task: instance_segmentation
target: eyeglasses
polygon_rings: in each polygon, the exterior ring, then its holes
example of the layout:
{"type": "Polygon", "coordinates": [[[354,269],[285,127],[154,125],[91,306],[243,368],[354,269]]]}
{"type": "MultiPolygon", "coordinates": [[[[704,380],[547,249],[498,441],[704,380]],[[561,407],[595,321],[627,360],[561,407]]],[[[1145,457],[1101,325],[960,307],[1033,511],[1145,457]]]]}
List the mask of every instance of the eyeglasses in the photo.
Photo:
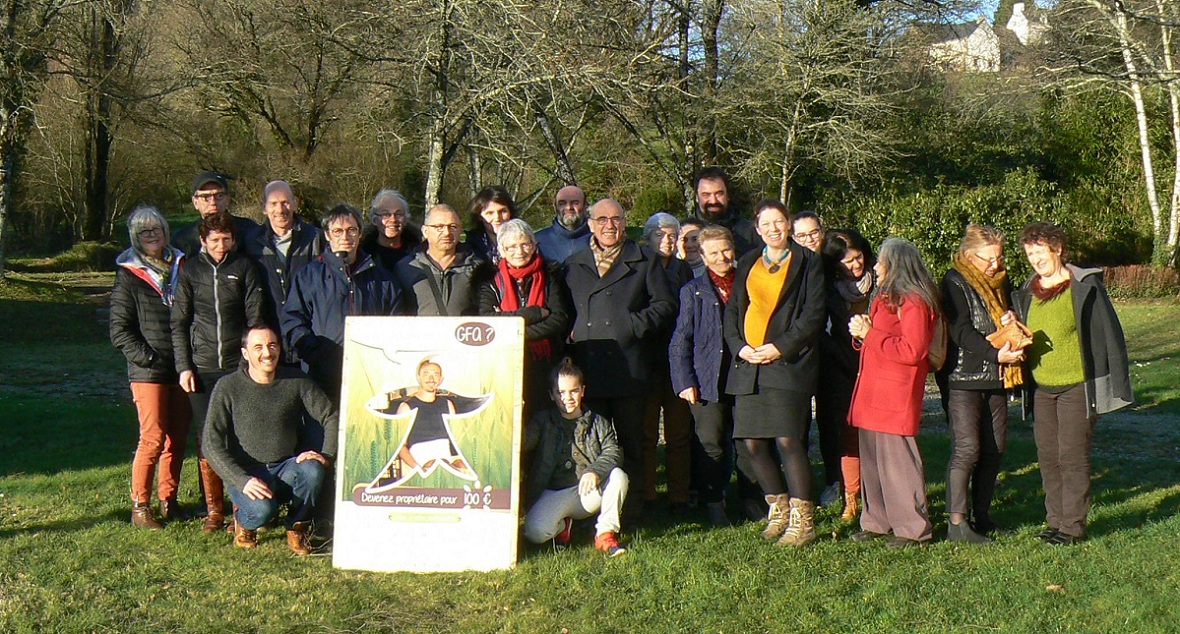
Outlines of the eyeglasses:
{"type": "Polygon", "coordinates": [[[602,217],[591,218],[590,221],[591,222],[598,226],[603,226],[607,224],[620,225],[624,224],[624,218],[620,216],[600,216],[602,217]]]}
{"type": "Polygon", "coordinates": [[[192,196],[196,199],[201,200],[207,203],[215,200],[222,201],[228,198],[228,194],[222,190],[217,192],[207,193],[197,193],[192,196]]]}
{"type": "Polygon", "coordinates": [[[375,212],[373,215],[383,221],[391,217],[404,220],[407,216],[404,211],[398,211],[394,212],[375,212]]]}
{"type": "Polygon", "coordinates": [[[813,231],[802,233],[794,233],[793,236],[797,241],[808,240],[814,240],[819,239],[822,235],[822,230],[818,229],[811,230],[813,231]]]}
{"type": "Polygon", "coordinates": [[[359,229],[355,227],[349,227],[347,228],[334,228],[329,230],[330,235],[335,238],[339,238],[345,236],[354,237],[359,235],[359,229]]]}
{"type": "Polygon", "coordinates": [[[504,251],[513,253],[517,252],[528,253],[534,251],[536,247],[533,243],[525,242],[526,243],[514,244],[505,244],[501,245],[504,251]]]}
{"type": "Polygon", "coordinates": [[[137,236],[141,238],[146,238],[150,237],[154,235],[163,235],[163,228],[159,227],[153,227],[141,230],[137,232],[137,236]]]}
{"type": "Polygon", "coordinates": [[[425,224],[423,226],[441,234],[445,232],[458,232],[460,227],[456,224],[425,224]]]}
{"type": "Polygon", "coordinates": [[[989,266],[1001,264],[1003,260],[1003,254],[991,258],[987,258],[983,257],[976,253],[972,252],[970,254],[981,262],[985,263],[989,266]]]}

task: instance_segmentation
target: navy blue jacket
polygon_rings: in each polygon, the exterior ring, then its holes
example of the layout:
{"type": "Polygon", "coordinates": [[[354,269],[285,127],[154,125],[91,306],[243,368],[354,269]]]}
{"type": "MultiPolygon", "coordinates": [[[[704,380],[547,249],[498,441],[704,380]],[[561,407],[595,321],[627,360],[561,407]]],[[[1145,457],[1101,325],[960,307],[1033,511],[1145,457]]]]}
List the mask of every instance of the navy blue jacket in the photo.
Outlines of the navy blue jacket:
{"type": "Polygon", "coordinates": [[[673,391],[678,394],[689,387],[698,387],[700,401],[717,402],[724,390],[727,372],[732,356],[723,337],[724,306],[709,276],[705,275],[691,280],[680,289],[680,308],[678,318],[669,349],[670,368],[673,391]]]}
{"type": "Polygon", "coordinates": [[[588,224],[584,222],[581,227],[574,230],[569,230],[563,226],[555,219],[551,226],[537,231],[535,237],[539,250],[546,261],[562,263],[575,253],[583,249],[589,248],[590,232],[588,224]]]}
{"type": "Polygon", "coordinates": [[[301,269],[296,275],[280,315],[284,346],[294,350],[307,373],[335,399],[339,396],[330,392],[331,386],[339,384],[343,351],[345,317],[352,315],[385,316],[401,314],[403,303],[401,287],[394,275],[379,265],[362,249],[350,277],[345,270],[345,263],[333,252],[327,251],[301,269]]]}
{"type": "Polygon", "coordinates": [[[264,279],[267,289],[267,322],[277,329],[280,327],[279,313],[284,305],[293,280],[298,271],[321,255],[327,247],[326,239],[319,228],[296,217],[292,228],[293,236],[285,258],[275,249],[275,234],[268,221],[246,244],[246,251],[249,256],[260,264],[267,274],[264,279]]]}

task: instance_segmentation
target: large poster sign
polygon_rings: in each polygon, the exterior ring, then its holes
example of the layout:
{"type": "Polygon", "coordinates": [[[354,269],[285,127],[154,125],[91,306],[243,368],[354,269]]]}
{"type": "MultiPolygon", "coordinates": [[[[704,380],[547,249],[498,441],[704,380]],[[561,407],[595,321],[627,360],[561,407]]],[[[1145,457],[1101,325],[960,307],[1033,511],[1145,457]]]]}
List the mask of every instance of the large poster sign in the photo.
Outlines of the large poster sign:
{"type": "Polygon", "coordinates": [[[522,392],[523,322],[520,318],[414,317],[349,317],[346,321],[333,561],[335,567],[379,571],[435,571],[490,570],[515,566],[517,550],[519,502],[518,490],[522,392]]]}

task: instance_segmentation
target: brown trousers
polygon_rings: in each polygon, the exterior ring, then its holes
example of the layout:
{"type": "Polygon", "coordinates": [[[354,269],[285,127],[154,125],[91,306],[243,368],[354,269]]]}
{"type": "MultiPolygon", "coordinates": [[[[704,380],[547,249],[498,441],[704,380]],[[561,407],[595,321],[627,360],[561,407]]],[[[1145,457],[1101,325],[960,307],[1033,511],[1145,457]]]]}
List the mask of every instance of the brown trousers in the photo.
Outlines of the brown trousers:
{"type": "Polygon", "coordinates": [[[1090,457],[1095,418],[1087,416],[1084,385],[1080,383],[1063,392],[1055,393],[1039,388],[1034,395],[1034,436],[1045,495],[1047,525],[1069,535],[1085,537],[1091,489],[1090,472],[1091,468],[1090,457]]]}
{"type": "Polygon", "coordinates": [[[188,397],[178,384],[163,384],[140,382],[131,382],[130,387],[137,410],[139,426],[139,439],[132,465],[131,495],[135,503],[149,503],[151,494],[151,486],[158,464],[159,470],[157,493],[159,500],[175,499],[178,489],[192,414],[188,397]]]}
{"type": "Polygon", "coordinates": [[[861,492],[864,504],[861,516],[862,530],[885,534],[891,531],[897,536],[923,542],[932,539],[932,527],[928,514],[923,465],[915,437],[876,432],[859,429],[859,439],[861,474],[861,492]]]}
{"type": "Polygon", "coordinates": [[[688,403],[673,392],[669,381],[665,380],[657,385],[648,398],[644,417],[643,460],[644,466],[643,489],[645,501],[653,501],[657,498],[656,488],[661,414],[663,410],[663,434],[665,441],[665,459],[668,500],[673,503],[683,503],[688,501],[692,463],[693,433],[693,423],[688,403]]]}

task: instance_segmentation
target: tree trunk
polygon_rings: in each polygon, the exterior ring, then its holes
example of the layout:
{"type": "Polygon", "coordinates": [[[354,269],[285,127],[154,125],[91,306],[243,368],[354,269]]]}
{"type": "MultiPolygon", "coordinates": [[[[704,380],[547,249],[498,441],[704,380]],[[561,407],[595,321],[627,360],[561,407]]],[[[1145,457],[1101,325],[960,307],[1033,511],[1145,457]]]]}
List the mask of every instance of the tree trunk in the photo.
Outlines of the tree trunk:
{"type": "MultiPolygon", "coordinates": [[[[1153,263],[1166,266],[1177,264],[1178,233],[1180,222],[1180,88],[1174,80],[1167,82],[1169,100],[1171,133],[1174,164],[1174,170],[1170,201],[1167,233],[1166,237],[1157,234],[1153,242],[1153,263]]],[[[1160,19],[1161,38],[1163,62],[1169,78],[1175,78],[1176,72],[1172,48],[1172,28],[1165,4],[1162,0],[1156,0],[1156,6],[1160,19]]]]}
{"type": "Polygon", "coordinates": [[[1148,120],[1142,90],[1140,74],[1131,49],[1126,15],[1117,11],[1114,18],[1122,50],[1123,60],[1130,80],[1129,91],[1135,107],[1142,163],[1144,170],[1145,186],[1152,218],[1154,236],[1153,261],[1161,256],[1159,247],[1163,231],[1160,202],[1156,185],[1150,144],[1148,120]]]}
{"type": "Polygon", "coordinates": [[[444,148],[443,130],[437,122],[432,128],[427,159],[427,178],[424,196],[424,204],[427,211],[440,201],[441,195],[442,183],[445,167],[443,162],[444,148]]]}
{"type": "MultiPolygon", "coordinates": [[[[704,83],[703,90],[706,98],[705,103],[712,110],[713,101],[716,97],[720,81],[720,57],[718,41],[720,24],[726,0],[705,0],[702,4],[702,21],[701,32],[704,51],[704,83]]],[[[717,124],[711,113],[702,117],[703,127],[702,133],[698,138],[701,146],[700,151],[702,159],[705,163],[712,165],[716,163],[718,152],[716,134],[717,124]]]]}
{"type": "Polygon", "coordinates": [[[7,125],[0,125],[0,282],[4,279],[6,268],[6,254],[7,226],[14,202],[14,182],[18,173],[19,149],[18,144],[3,128],[7,125]]]}
{"type": "Polygon", "coordinates": [[[536,121],[544,139],[554,159],[555,165],[555,172],[559,179],[566,185],[576,184],[576,178],[570,160],[563,144],[554,130],[548,114],[538,108],[534,114],[536,121]]]}

